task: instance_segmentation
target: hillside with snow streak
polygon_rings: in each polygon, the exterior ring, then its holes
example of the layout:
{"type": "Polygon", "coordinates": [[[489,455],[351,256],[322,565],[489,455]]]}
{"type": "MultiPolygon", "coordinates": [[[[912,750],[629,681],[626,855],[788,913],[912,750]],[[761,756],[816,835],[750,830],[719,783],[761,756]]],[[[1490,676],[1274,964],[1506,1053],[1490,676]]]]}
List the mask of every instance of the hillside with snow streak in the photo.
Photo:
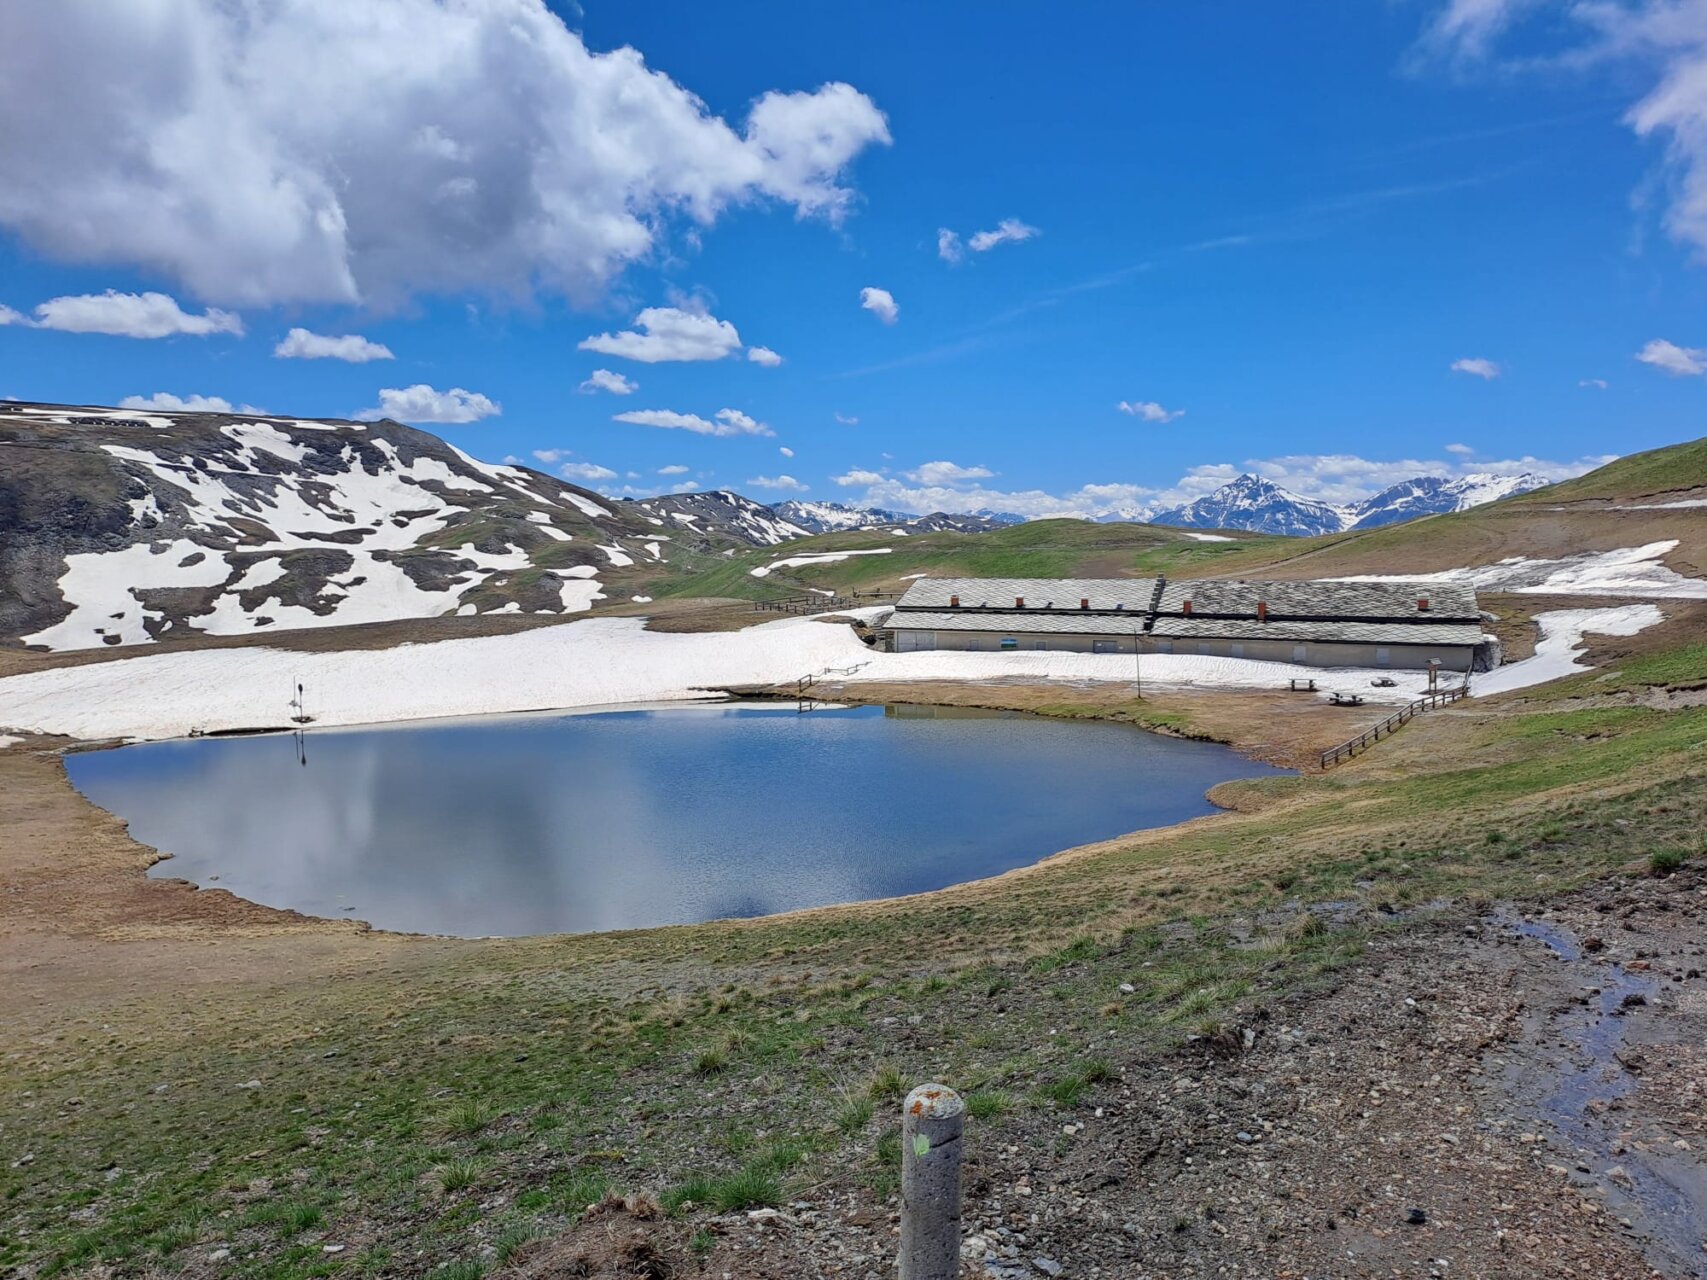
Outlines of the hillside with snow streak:
{"type": "Polygon", "coordinates": [[[622,599],[676,551],[680,532],[652,517],[526,468],[483,464],[436,437],[393,422],[318,421],[249,414],[163,413],[9,404],[0,407],[0,637],[55,650],[142,644],[182,633],[233,635],[455,614],[584,612],[601,600],[622,599]]]}

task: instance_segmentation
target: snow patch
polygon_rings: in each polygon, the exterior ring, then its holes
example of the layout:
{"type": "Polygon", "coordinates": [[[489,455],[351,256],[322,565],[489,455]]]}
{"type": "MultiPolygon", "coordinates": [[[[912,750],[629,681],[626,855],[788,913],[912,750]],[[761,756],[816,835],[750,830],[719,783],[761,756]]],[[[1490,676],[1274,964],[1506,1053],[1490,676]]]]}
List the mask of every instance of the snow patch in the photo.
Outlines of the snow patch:
{"type": "Polygon", "coordinates": [[[1374,582],[1438,581],[1466,583],[1482,590],[1530,594],[1638,596],[1661,598],[1707,598],[1707,580],[1692,578],[1679,574],[1657,561],[1680,545],[1673,539],[1604,552],[1588,552],[1552,560],[1533,560],[1520,557],[1509,558],[1492,565],[1407,575],[1360,575],[1337,578],[1329,581],[1374,582]]]}
{"type": "Polygon", "coordinates": [[[1474,692],[1479,695],[1501,693],[1554,680],[1580,670],[1592,669],[1589,665],[1578,661],[1584,649],[1584,633],[1620,636],[1633,635],[1662,621],[1664,615],[1652,603],[1615,608],[1550,611],[1534,616],[1542,633],[1532,657],[1503,666],[1492,672],[1474,678],[1474,692]]]}
{"type": "Polygon", "coordinates": [[[782,558],[766,566],[757,567],[749,571],[751,576],[763,578],[779,568],[797,567],[838,562],[843,561],[855,556],[890,554],[893,548],[879,548],[818,553],[782,558]]]}

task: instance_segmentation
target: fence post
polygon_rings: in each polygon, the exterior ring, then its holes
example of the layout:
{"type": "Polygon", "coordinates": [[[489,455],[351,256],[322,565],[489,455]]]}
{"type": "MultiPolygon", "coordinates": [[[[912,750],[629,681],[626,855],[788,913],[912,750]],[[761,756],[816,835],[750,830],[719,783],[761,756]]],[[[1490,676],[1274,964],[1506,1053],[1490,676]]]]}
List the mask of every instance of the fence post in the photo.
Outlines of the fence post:
{"type": "Polygon", "coordinates": [[[956,1280],[960,1273],[960,1223],[964,1104],[959,1094],[946,1086],[929,1082],[912,1090],[905,1100],[902,1130],[902,1200],[899,1280],[956,1280]]]}

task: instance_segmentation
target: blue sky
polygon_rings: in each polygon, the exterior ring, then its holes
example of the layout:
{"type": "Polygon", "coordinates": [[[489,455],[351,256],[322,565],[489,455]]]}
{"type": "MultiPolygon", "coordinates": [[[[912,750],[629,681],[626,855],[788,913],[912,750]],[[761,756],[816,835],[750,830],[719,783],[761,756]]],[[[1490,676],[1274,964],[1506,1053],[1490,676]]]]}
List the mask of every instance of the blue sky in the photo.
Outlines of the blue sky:
{"type": "Polygon", "coordinates": [[[518,458],[611,493],[693,486],[908,507],[1088,514],[1188,499],[1249,468],[1309,495],[1347,501],[1418,470],[1580,470],[1596,459],[1702,435],[1707,359],[1707,92],[1707,6],[1688,2],[1566,7],[1509,0],[1284,6],[1204,2],[1059,8],[1037,5],[600,5],[549,11],[537,0],[375,0],[356,18],[331,0],[289,0],[246,24],[198,0],[140,0],[120,18],[94,0],[20,0],[0,14],[0,83],[0,157],[0,395],[71,402],[205,396],[294,416],[347,416],[388,406],[484,459],[518,458]]]}

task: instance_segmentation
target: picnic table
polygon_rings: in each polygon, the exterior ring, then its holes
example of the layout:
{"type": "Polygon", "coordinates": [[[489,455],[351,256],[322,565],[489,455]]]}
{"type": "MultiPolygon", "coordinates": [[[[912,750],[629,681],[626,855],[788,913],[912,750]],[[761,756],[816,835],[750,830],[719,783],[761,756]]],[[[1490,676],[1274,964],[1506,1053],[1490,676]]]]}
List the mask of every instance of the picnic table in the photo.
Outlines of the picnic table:
{"type": "Polygon", "coordinates": [[[1316,681],[1312,678],[1291,678],[1289,682],[1290,691],[1316,691],[1316,681]]]}
{"type": "Polygon", "coordinates": [[[1332,692],[1328,699],[1332,705],[1349,706],[1358,706],[1364,703],[1362,695],[1338,692],[1332,692]]]}

